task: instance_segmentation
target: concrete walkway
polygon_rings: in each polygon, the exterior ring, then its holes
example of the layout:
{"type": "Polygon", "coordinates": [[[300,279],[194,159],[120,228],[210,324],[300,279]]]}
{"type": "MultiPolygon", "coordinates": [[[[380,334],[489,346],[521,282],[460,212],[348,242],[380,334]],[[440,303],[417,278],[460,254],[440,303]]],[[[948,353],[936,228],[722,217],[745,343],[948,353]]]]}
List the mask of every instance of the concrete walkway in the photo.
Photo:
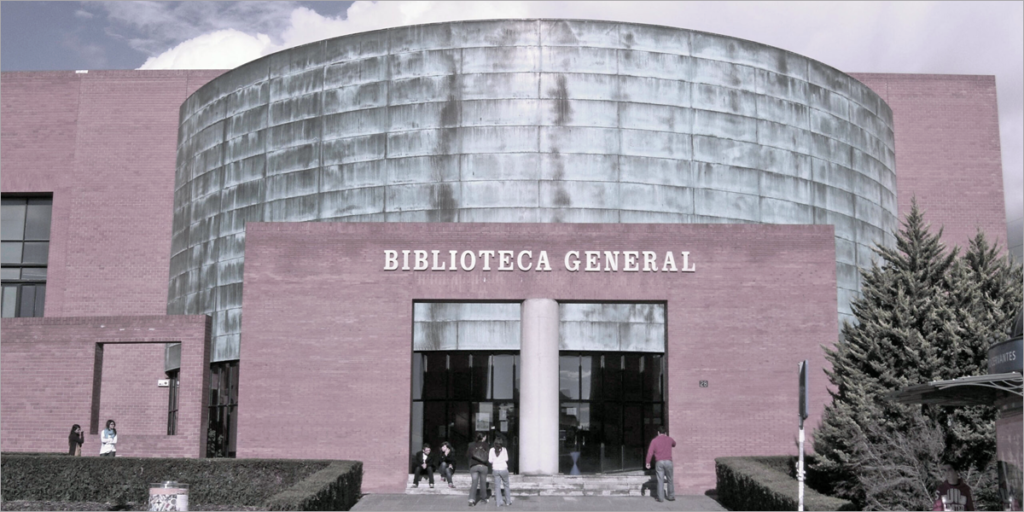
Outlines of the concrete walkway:
{"type": "MultiPolygon", "coordinates": [[[[514,497],[511,507],[501,507],[500,510],[543,511],[716,511],[727,510],[711,498],[703,495],[680,495],[673,501],[657,502],[654,498],[648,497],[561,496],[528,496],[514,497]]],[[[468,496],[387,494],[368,494],[363,496],[351,510],[356,511],[430,511],[471,510],[478,511],[499,510],[492,499],[486,504],[481,503],[473,507],[468,507],[468,496]]]]}

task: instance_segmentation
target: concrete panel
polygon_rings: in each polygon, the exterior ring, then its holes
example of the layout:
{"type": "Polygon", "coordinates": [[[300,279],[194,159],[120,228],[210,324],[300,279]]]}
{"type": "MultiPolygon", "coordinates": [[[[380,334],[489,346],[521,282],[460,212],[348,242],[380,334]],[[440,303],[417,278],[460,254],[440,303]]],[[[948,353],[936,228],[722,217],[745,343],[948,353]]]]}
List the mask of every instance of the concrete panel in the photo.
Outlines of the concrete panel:
{"type": "MultiPolygon", "coordinates": [[[[534,153],[508,153],[504,154],[481,154],[461,155],[455,169],[460,169],[461,178],[464,182],[482,180],[492,180],[496,181],[509,180],[535,180],[544,175],[541,169],[540,161],[548,156],[534,153]]],[[[455,175],[452,179],[459,179],[459,175],[455,175]]]]}
{"type": "Polygon", "coordinates": [[[693,135],[703,135],[749,142],[757,142],[759,135],[759,122],[752,118],[725,113],[702,110],[693,110],[693,135]]]}
{"type": "Polygon", "coordinates": [[[549,47],[544,48],[540,64],[540,71],[551,73],[567,72],[609,74],[616,74],[618,70],[617,51],[613,49],[582,47],[549,47]]]}
{"type": "Polygon", "coordinates": [[[653,212],[629,210],[623,210],[619,212],[619,223],[626,223],[657,224],[684,224],[697,223],[693,215],[661,212],[653,212]]]}
{"type": "Polygon", "coordinates": [[[757,123],[757,142],[765,146],[782,149],[801,154],[807,154],[812,143],[811,133],[803,129],[769,121],[763,121],[759,120],[757,123]]]}
{"type": "Polygon", "coordinates": [[[691,186],[695,183],[691,169],[691,162],[683,160],[629,156],[619,156],[618,160],[619,180],[624,183],[630,182],[668,185],[684,187],[691,186]]]}
{"type": "Polygon", "coordinates": [[[693,160],[703,162],[721,164],[740,167],[760,168],[761,147],[755,144],[713,137],[693,135],[693,160]]]}
{"type": "Polygon", "coordinates": [[[262,83],[247,87],[228,95],[225,99],[226,100],[224,116],[237,116],[246,112],[263,107],[269,102],[269,85],[266,81],[262,83]]]}
{"type": "Polygon", "coordinates": [[[376,162],[386,162],[386,184],[427,183],[456,181],[460,180],[460,157],[455,155],[432,155],[428,156],[401,158],[390,158],[386,160],[380,160],[376,162]]]}
{"type": "Polygon", "coordinates": [[[705,189],[694,189],[694,214],[698,215],[748,220],[754,222],[760,222],[759,203],[758,196],[705,189]]]}
{"type": "Polygon", "coordinates": [[[536,208],[539,204],[539,188],[537,181],[479,181],[462,183],[461,188],[461,199],[460,206],[470,208],[505,207],[523,207],[536,208]]]}
{"type": "Polygon", "coordinates": [[[814,205],[814,200],[812,190],[812,182],[807,180],[769,172],[761,172],[759,182],[759,192],[761,196],[771,198],[789,201],[809,205],[814,205]]]}
{"type": "Polygon", "coordinates": [[[265,131],[254,131],[232,139],[226,142],[226,153],[223,158],[225,164],[242,160],[255,156],[259,156],[263,154],[265,150],[265,131]]]}
{"type": "Polygon", "coordinates": [[[808,88],[808,83],[804,80],[763,70],[757,70],[756,76],[757,76],[756,92],[766,96],[800,104],[805,104],[807,100],[808,88]]]}
{"type": "Polygon", "coordinates": [[[616,48],[620,47],[618,31],[619,24],[611,22],[576,20],[540,20],[541,44],[545,46],[570,46],[616,48]]]}
{"type": "Polygon", "coordinates": [[[814,220],[813,207],[806,204],[801,204],[785,200],[762,197],[760,201],[760,222],[771,224],[813,224],[814,220]]]}
{"type": "Polygon", "coordinates": [[[771,59],[765,59],[762,51],[763,45],[750,41],[704,32],[693,32],[691,39],[692,48],[691,53],[694,57],[722,61],[756,67],[771,65],[771,59]]]}
{"type": "MultiPolygon", "coordinates": [[[[537,150],[538,129],[534,127],[513,126],[511,127],[467,127],[459,130],[461,142],[460,151],[468,154],[477,153],[517,153],[537,150]]],[[[546,128],[540,128],[541,133],[546,128]]]]}
{"type": "Polygon", "coordinates": [[[269,97],[269,102],[275,102],[302,96],[321,92],[323,89],[323,82],[324,74],[322,68],[317,68],[296,74],[279,76],[272,75],[270,80],[269,97]]]}
{"type": "Polygon", "coordinates": [[[539,100],[539,124],[543,125],[597,127],[606,127],[613,128],[619,126],[619,104],[608,101],[564,100],[539,100]]]}
{"type": "Polygon", "coordinates": [[[332,165],[340,163],[351,163],[384,158],[387,147],[385,134],[375,134],[341,139],[329,140],[322,143],[322,154],[321,159],[322,165],[332,165]]]}
{"type": "Polygon", "coordinates": [[[521,341],[521,323],[517,321],[461,321],[457,323],[458,329],[458,350],[520,350],[521,341]]]}
{"type": "Polygon", "coordinates": [[[444,76],[432,76],[416,77],[391,81],[388,90],[388,105],[402,105],[411,103],[432,102],[443,102],[456,97],[460,89],[459,75],[452,74],[444,76]]]}
{"type": "Polygon", "coordinates": [[[749,92],[756,92],[756,72],[755,68],[724,62],[691,57],[691,73],[688,78],[691,82],[742,90],[749,92]]]}
{"type": "Polygon", "coordinates": [[[617,103],[618,110],[617,114],[620,127],[630,129],[651,130],[680,133],[691,133],[691,128],[694,122],[692,109],[659,105],[632,103],[617,103]]]}
{"type": "Polygon", "coordinates": [[[397,60],[401,60],[402,55],[391,58],[380,56],[341,62],[325,67],[324,88],[328,89],[386,81],[389,62],[393,63],[397,60]]]}
{"type": "Polygon", "coordinates": [[[691,57],[671,54],[631,50],[618,50],[618,75],[649,77],[672,80],[691,81],[693,66],[691,62],[691,57]]]}
{"type": "Polygon", "coordinates": [[[275,126],[268,128],[267,149],[272,150],[302,145],[318,141],[320,136],[320,127],[321,123],[319,119],[308,119],[306,120],[275,126]]]}
{"type": "Polygon", "coordinates": [[[540,206],[548,208],[564,208],[568,207],[594,209],[614,209],[619,207],[619,183],[595,182],[549,181],[539,181],[540,206]]]}
{"type": "Polygon", "coordinates": [[[313,195],[297,197],[274,201],[268,201],[264,206],[263,220],[267,222],[298,222],[316,220],[318,213],[318,198],[313,195]]]}
{"type": "Polygon", "coordinates": [[[694,190],[690,188],[630,183],[622,183],[619,188],[621,197],[621,208],[632,210],[644,210],[654,212],[689,214],[694,213],[693,200],[694,190]]]}
{"type": "Polygon", "coordinates": [[[358,188],[374,186],[384,186],[387,182],[387,175],[385,163],[379,160],[348,164],[325,166],[320,169],[320,177],[319,190],[323,192],[353,188],[358,188]]]}
{"type": "Polygon", "coordinates": [[[324,113],[326,114],[386,106],[388,102],[388,82],[374,82],[370,83],[341,87],[324,91],[323,96],[324,113]]]}
{"type": "Polygon", "coordinates": [[[539,178],[543,180],[586,181],[615,181],[619,179],[619,170],[617,165],[619,158],[614,155],[573,154],[552,153],[540,155],[539,178]]]}
{"type": "Polygon", "coordinates": [[[462,72],[467,74],[478,73],[532,73],[540,70],[540,50],[536,47],[515,46],[505,47],[466,48],[462,50],[462,72]]]}
{"type": "Polygon", "coordinates": [[[693,185],[695,187],[753,195],[760,194],[760,179],[762,172],[754,169],[706,163],[697,163],[695,167],[693,185]]]}
{"type": "Polygon", "coordinates": [[[300,146],[292,147],[268,153],[267,156],[267,174],[268,178],[274,175],[293,172],[299,170],[312,169],[319,166],[319,144],[307,144],[300,146]]]}
{"type": "Polygon", "coordinates": [[[512,208],[494,208],[472,209],[463,208],[458,211],[458,222],[480,222],[521,223],[534,223],[539,222],[538,217],[538,210],[534,209],[512,208]]]}
{"type": "Polygon", "coordinates": [[[325,140],[366,135],[388,131],[388,113],[386,108],[376,108],[323,116],[323,139],[325,140]]]}
{"type": "MultiPolygon", "coordinates": [[[[542,115],[541,111],[547,109],[548,105],[541,106],[541,102],[536,99],[504,99],[497,100],[463,101],[460,105],[462,126],[501,126],[505,125],[534,126],[541,124],[549,124],[540,121],[542,115]]],[[[410,125],[416,119],[421,119],[428,116],[410,112],[407,117],[410,125]]]]}
{"type": "Polygon", "coordinates": [[[701,84],[692,84],[692,107],[697,109],[729,113],[749,117],[756,117],[757,109],[757,94],[713,85],[701,84]]]}
{"type": "Polygon", "coordinates": [[[615,76],[592,74],[566,73],[555,74],[547,73],[540,73],[540,98],[547,99],[568,99],[607,100],[613,101],[618,100],[618,90],[619,80],[615,76]]]}
{"type": "Polygon", "coordinates": [[[268,177],[266,181],[266,200],[271,201],[278,199],[316,194],[318,190],[318,179],[319,169],[314,168],[306,170],[280,174],[268,177]]]}
{"type": "Polygon", "coordinates": [[[619,152],[619,141],[620,135],[618,130],[603,128],[577,127],[541,127],[539,131],[540,151],[547,153],[557,152],[562,153],[593,153],[600,154],[609,153],[614,154],[619,152]]]}
{"type": "Polygon", "coordinates": [[[492,21],[486,20],[484,21],[470,21],[452,24],[452,30],[454,41],[461,47],[516,46],[540,46],[540,40],[539,22],[535,20],[500,20],[492,21]]]}
{"type": "Polygon", "coordinates": [[[629,49],[670,53],[681,55],[690,55],[690,32],[667,27],[650,25],[644,26],[637,26],[630,24],[620,24],[619,29],[621,46],[629,49]]]}
{"type": "Polygon", "coordinates": [[[644,103],[685,107],[691,106],[691,83],[675,80],[665,80],[656,78],[627,76],[620,76],[616,77],[618,86],[614,92],[621,101],[626,102],[644,103]]]}
{"type": "Polygon", "coordinates": [[[768,96],[758,96],[756,99],[756,107],[758,115],[765,120],[790,126],[803,129],[809,129],[809,108],[804,104],[792,102],[768,96]]]}
{"type": "Polygon", "coordinates": [[[632,156],[677,159],[682,160],[691,158],[691,136],[686,134],[640,130],[630,130],[622,129],[621,134],[621,153],[625,156],[632,156]]]}
{"type": "MultiPolygon", "coordinates": [[[[441,76],[453,75],[463,72],[461,65],[463,58],[463,50],[431,50],[397,54],[389,56],[386,68],[379,73],[390,73],[390,80],[399,80],[418,77],[441,76]]],[[[387,75],[383,74],[379,80],[387,79],[387,75]]]]}
{"type": "Polygon", "coordinates": [[[389,53],[394,54],[413,51],[450,48],[454,47],[453,30],[453,23],[406,26],[389,29],[388,33],[390,44],[389,53]]]}
{"type": "Polygon", "coordinates": [[[486,99],[538,98],[538,74],[532,73],[488,73],[486,74],[470,74],[461,76],[461,98],[465,100],[486,99]]]}
{"type": "Polygon", "coordinates": [[[855,242],[836,237],[836,258],[837,262],[855,266],[857,260],[856,251],[857,251],[855,242]]]}
{"type": "Polygon", "coordinates": [[[386,188],[386,212],[397,212],[409,210],[439,210],[443,213],[449,213],[454,221],[454,210],[458,208],[460,188],[457,184],[425,184],[393,185],[386,188]]]}

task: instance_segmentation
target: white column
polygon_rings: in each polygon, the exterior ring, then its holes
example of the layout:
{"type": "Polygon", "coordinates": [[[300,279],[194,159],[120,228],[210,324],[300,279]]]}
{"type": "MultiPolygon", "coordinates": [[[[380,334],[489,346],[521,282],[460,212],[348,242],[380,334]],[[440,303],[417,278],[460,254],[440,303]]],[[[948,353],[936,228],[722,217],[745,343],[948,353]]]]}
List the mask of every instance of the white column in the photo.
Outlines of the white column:
{"type": "Polygon", "coordinates": [[[559,389],[559,326],[558,303],[550,299],[528,299],[523,302],[521,320],[521,344],[520,423],[519,466],[520,474],[539,475],[553,475],[558,473],[559,389]]]}

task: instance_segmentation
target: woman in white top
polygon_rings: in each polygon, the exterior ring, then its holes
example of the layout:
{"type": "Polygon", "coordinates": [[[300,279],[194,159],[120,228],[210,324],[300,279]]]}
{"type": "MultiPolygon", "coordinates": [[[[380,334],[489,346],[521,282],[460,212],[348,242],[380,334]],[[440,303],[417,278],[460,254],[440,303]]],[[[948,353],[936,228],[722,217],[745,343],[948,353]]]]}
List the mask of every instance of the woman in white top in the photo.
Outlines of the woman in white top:
{"type": "Polygon", "coordinates": [[[116,455],[116,446],[117,440],[116,423],[111,419],[106,422],[106,427],[101,434],[101,441],[100,456],[113,457],[116,455]]]}
{"type": "Polygon", "coordinates": [[[494,492],[496,500],[496,506],[502,507],[503,503],[501,491],[502,487],[499,486],[499,481],[503,483],[504,495],[504,505],[511,505],[511,499],[509,485],[508,458],[508,450],[504,450],[504,442],[502,438],[498,436],[489,452],[489,461],[492,467],[494,486],[494,492]]]}

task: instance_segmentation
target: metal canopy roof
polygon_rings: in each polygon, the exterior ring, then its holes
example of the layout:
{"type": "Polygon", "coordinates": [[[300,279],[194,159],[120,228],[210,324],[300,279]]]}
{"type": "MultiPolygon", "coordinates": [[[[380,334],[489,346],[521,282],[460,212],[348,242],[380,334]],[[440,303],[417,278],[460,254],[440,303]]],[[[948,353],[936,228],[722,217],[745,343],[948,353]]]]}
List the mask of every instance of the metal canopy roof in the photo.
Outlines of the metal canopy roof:
{"type": "Polygon", "coordinates": [[[909,404],[927,404],[949,406],[994,405],[997,400],[1014,395],[1024,398],[1024,379],[1020,373],[1012,372],[999,374],[964,377],[952,380],[938,381],[911,386],[890,394],[887,397],[898,402],[909,404]]]}

